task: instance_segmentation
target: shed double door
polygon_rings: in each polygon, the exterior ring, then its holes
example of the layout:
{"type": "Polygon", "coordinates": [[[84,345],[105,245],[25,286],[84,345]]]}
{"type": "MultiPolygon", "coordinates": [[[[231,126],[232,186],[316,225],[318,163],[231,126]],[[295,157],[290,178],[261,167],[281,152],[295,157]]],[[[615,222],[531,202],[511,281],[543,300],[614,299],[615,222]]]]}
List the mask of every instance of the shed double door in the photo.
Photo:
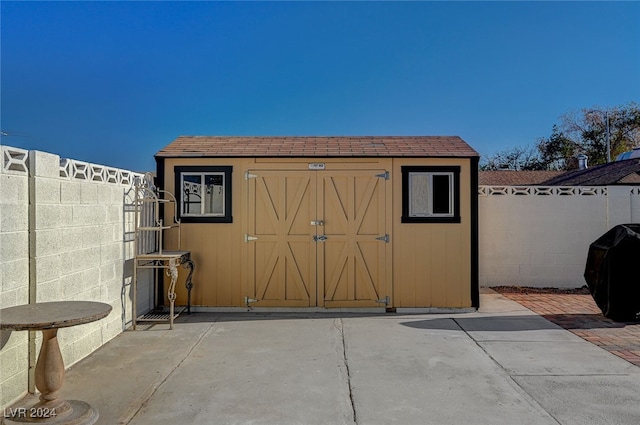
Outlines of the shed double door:
{"type": "Polygon", "coordinates": [[[245,239],[249,245],[248,254],[249,278],[248,297],[257,301],[256,306],[301,307],[305,306],[336,307],[381,306],[380,302],[386,295],[386,244],[388,240],[386,233],[386,187],[385,170],[292,171],[257,170],[248,172],[248,233],[245,239]]]}

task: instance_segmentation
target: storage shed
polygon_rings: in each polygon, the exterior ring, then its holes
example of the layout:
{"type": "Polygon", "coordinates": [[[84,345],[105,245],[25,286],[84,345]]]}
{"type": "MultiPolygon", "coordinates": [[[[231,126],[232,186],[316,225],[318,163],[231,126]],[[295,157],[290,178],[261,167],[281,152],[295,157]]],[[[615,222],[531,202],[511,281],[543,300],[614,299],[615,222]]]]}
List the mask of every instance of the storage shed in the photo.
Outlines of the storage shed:
{"type": "MultiPolygon", "coordinates": [[[[177,197],[177,218],[171,209],[164,210],[165,222],[181,221],[181,248],[190,251],[197,266],[193,277],[192,304],[196,309],[207,307],[285,307],[326,308],[383,307],[387,309],[408,308],[478,308],[478,153],[458,136],[381,137],[232,137],[182,136],[156,153],[158,185],[177,197]]],[[[177,287],[177,304],[186,304],[186,290],[177,287]]],[[[170,245],[172,236],[168,231],[164,240],[170,245]]]]}

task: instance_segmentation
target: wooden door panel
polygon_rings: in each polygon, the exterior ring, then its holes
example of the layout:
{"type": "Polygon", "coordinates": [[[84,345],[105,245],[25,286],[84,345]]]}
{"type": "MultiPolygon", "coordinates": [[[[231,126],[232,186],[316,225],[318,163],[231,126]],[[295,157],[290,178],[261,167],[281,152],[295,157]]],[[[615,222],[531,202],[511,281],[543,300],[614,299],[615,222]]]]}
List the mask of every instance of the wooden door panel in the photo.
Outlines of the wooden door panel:
{"type": "Polygon", "coordinates": [[[249,252],[249,264],[253,265],[249,274],[249,287],[250,297],[259,300],[256,306],[308,306],[316,304],[315,260],[315,246],[310,233],[311,214],[315,212],[315,186],[312,181],[313,173],[307,173],[280,171],[257,171],[249,173],[256,176],[249,180],[249,220],[248,231],[251,238],[249,252]]]}
{"type": "Polygon", "coordinates": [[[251,238],[249,252],[249,296],[259,300],[254,306],[313,306],[338,307],[382,306],[376,301],[386,296],[386,257],[385,240],[377,240],[386,234],[386,180],[375,176],[385,172],[343,170],[318,172],[284,171],[250,171],[255,177],[249,181],[249,220],[248,231],[251,238]],[[314,241],[314,236],[324,236],[324,240],[314,241]],[[311,221],[323,224],[312,225],[311,221]]]}
{"type": "Polygon", "coordinates": [[[344,238],[338,239],[335,235],[318,247],[318,252],[321,256],[321,260],[318,269],[321,273],[322,279],[318,279],[324,288],[323,301],[329,301],[336,299],[350,299],[348,289],[353,287],[349,282],[349,255],[349,247],[344,238]],[[330,264],[332,267],[324,267],[323,264],[330,264]]]}
{"type": "Polygon", "coordinates": [[[324,218],[324,235],[328,238],[318,246],[318,260],[319,284],[323,287],[322,299],[326,307],[372,306],[380,306],[377,300],[384,297],[385,281],[385,256],[384,241],[375,239],[385,235],[385,189],[384,180],[375,176],[375,171],[344,171],[323,173],[320,191],[319,207],[324,218]]]}

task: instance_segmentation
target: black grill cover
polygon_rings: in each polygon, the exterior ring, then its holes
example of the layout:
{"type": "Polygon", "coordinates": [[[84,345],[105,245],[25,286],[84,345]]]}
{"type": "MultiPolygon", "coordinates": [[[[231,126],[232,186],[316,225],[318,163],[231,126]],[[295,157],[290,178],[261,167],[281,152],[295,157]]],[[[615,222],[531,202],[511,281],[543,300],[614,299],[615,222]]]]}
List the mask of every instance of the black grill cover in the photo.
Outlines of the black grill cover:
{"type": "Polygon", "coordinates": [[[640,224],[625,224],[614,227],[590,245],[584,276],[591,294],[604,316],[616,321],[635,321],[640,319],[640,224]]]}

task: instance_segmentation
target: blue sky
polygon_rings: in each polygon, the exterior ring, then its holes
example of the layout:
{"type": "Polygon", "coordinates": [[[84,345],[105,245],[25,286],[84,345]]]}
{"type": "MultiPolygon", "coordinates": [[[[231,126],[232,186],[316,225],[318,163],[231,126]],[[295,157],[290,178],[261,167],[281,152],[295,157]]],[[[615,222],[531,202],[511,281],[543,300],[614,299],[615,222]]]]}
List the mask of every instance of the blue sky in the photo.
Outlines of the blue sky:
{"type": "Polygon", "coordinates": [[[534,145],[538,138],[548,136],[562,114],[588,107],[608,107],[640,101],[640,2],[21,2],[1,1],[1,116],[2,144],[50,152],[69,158],[138,171],[155,170],[154,154],[180,135],[459,135],[484,156],[514,146],[534,145]]]}

